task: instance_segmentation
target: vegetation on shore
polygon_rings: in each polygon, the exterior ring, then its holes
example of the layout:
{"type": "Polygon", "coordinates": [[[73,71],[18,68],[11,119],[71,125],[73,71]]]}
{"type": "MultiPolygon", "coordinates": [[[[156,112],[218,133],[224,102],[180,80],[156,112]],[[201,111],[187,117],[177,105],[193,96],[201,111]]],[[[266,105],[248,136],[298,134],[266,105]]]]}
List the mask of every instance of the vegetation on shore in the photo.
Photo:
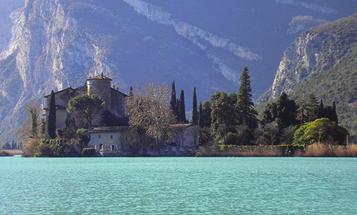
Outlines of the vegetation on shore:
{"type": "MultiPolygon", "coordinates": [[[[303,152],[307,151],[310,145],[315,144],[338,145],[342,146],[346,145],[345,138],[349,134],[347,130],[339,125],[335,101],[331,106],[325,105],[323,100],[319,100],[314,94],[310,93],[308,99],[302,101],[298,101],[291,98],[285,93],[282,93],[278,99],[266,105],[260,115],[258,116],[251,98],[251,91],[248,70],[246,67],[242,73],[240,87],[238,93],[229,94],[222,92],[217,92],[212,96],[210,101],[206,102],[206,109],[200,104],[200,115],[199,119],[200,131],[200,142],[201,146],[198,154],[212,155],[265,156],[292,155],[295,151],[303,152]],[[272,151],[264,146],[273,146],[285,149],[272,151]],[[240,150],[242,146],[249,146],[251,150],[248,151],[240,150]]],[[[345,153],[349,155],[354,153],[345,153]]]]}
{"type": "MultiPolygon", "coordinates": [[[[252,91],[248,68],[244,68],[240,81],[239,90],[235,93],[216,92],[209,101],[198,104],[196,91],[194,87],[192,99],[193,103],[191,124],[199,126],[199,143],[197,155],[201,156],[214,155],[220,156],[224,155],[233,156],[274,156],[318,154],[317,150],[322,149],[320,154],[355,155],[353,147],[345,146],[345,139],[348,134],[347,130],[339,125],[335,101],[331,106],[325,105],[323,100],[319,100],[312,92],[307,99],[302,101],[294,100],[283,92],[277,100],[266,105],[259,116],[252,99],[252,91]],[[328,151],[326,147],[333,150],[328,151]]],[[[66,128],[62,130],[55,127],[56,116],[53,115],[56,101],[53,93],[51,93],[48,122],[39,119],[39,109],[34,105],[28,105],[29,125],[21,132],[25,134],[24,156],[92,156],[95,152],[87,147],[89,142],[88,131],[92,126],[91,122],[93,118],[105,104],[101,99],[95,96],[79,95],[69,100],[68,111],[71,117],[66,120],[66,128]],[[80,121],[76,122],[74,117],[79,115],[80,121]]],[[[163,144],[168,137],[168,129],[171,124],[180,123],[188,123],[186,116],[184,91],[180,90],[180,97],[176,99],[176,87],[173,81],[170,99],[170,89],[165,86],[151,84],[142,90],[138,90],[134,93],[132,87],[126,102],[128,117],[128,125],[140,134],[145,135],[153,139],[156,144],[163,144]]],[[[111,117],[109,112],[102,115],[105,124],[112,125],[121,124],[111,117]]]]}

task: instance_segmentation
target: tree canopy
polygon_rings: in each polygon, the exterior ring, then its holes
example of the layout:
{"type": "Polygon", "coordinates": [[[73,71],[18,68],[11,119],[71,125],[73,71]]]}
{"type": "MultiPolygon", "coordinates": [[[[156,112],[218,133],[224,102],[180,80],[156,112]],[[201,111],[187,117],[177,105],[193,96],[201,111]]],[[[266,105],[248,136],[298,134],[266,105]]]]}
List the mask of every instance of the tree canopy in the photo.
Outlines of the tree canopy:
{"type": "Polygon", "coordinates": [[[293,141],[293,145],[298,146],[305,146],[309,144],[329,141],[332,142],[336,142],[343,145],[345,139],[349,132],[344,128],[339,126],[334,122],[326,118],[320,118],[302,125],[295,131],[293,141]]]}
{"type": "Polygon", "coordinates": [[[85,119],[87,128],[91,128],[92,126],[92,120],[95,114],[97,114],[104,106],[104,101],[97,96],[95,95],[87,95],[83,94],[77,96],[69,100],[67,111],[71,113],[77,113],[83,117],[85,119]]]}
{"type": "Polygon", "coordinates": [[[238,123],[242,125],[246,125],[251,129],[253,129],[257,127],[258,123],[256,110],[254,108],[254,104],[252,100],[252,92],[250,78],[249,74],[248,69],[249,68],[245,67],[241,75],[240,82],[240,86],[239,91],[237,97],[237,102],[236,107],[238,115],[238,123]]]}

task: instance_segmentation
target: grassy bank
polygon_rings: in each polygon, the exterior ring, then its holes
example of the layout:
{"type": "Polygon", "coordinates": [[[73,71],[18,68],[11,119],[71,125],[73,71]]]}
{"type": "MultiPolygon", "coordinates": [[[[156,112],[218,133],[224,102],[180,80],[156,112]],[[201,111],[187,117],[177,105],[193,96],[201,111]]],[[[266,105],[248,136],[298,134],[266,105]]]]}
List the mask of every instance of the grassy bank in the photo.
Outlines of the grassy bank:
{"type": "Polygon", "coordinates": [[[0,150],[0,156],[11,156],[18,155],[22,155],[22,151],[20,150],[0,150]]]}
{"type": "Polygon", "coordinates": [[[216,146],[212,146],[200,147],[196,155],[204,157],[207,156],[225,156],[248,157],[273,157],[290,156],[313,157],[357,157],[357,144],[343,145],[326,144],[318,143],[307,146],[305,150],[299,149],[294,149],[286,145],[272,145],[250,146],[223,145],[216,146]]]}
{"type": "Polygon", "coordinates": [[[302,156],[321,157],[357,157],[357,144],[350,144],[346,146],[342,145],[336,145],[326,144],[316,143],[308,146],[306,151],[302,154],[302,156]]]}

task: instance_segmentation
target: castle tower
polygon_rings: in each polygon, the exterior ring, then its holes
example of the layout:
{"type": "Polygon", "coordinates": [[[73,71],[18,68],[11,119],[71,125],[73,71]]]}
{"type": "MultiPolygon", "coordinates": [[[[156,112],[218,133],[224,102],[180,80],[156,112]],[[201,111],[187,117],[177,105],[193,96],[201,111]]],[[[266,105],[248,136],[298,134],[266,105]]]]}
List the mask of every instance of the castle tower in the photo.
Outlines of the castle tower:
{"type": "Polygon", "coordinates": [[[113,80],[103,75],[103,73],[99,74],[101,75],[97,75],[93,77],[89,77],[87,80],[87,95],[95,95],[102,99],[105,103],[105,109],[110,109],[111,105],[111,81],[113,80]]]}

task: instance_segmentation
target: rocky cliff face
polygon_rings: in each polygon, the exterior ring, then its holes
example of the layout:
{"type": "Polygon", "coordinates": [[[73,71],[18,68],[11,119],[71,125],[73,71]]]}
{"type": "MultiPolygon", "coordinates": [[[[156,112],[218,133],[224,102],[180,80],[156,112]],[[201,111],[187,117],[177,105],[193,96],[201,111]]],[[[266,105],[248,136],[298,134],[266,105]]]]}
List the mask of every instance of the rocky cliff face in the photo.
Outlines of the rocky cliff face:
{"type": "Polygon", "coordinates": [[[304,33],[285,51],[280,63],[275,79],[271,88],[262,99],[266,101],[277,97],[284,91],[288,93],[298,100],[305,100],[309,94],[313,93],[318,97],[324,100],[325,104],[331,105],[334,100],[337,104],[337,110],[339,117],[340,124],[347,128],[352,135],[357,135],[357,14],[332,22],[327,23],[314,28],[304,33]]]}
{"type": "Polygon", "coordinates": [[[311,29],[297,38],[284,53],[277,70],[276,75],[268,96],[271,98],[276,98],[283,92],[291,93],[302,82],[312,76],[326,72],[350,56],[352,52],[352,45],[357,42],[357,13],[351,16],[331,23],[327,23],[311,29]]]}
{"type": "Polygon", "coordinates": [[[49,1],[38,1],[26,0],[24,7],[13,12],[11,16],[14,24],[12,30],[12,38],[7,49],[0,54],[0,118],[1,122],[0,129],[0,136],[12,138],[15,132],[14,128],[18,128],[23,121],[26,113],[25,107],[30,100],[40,98],[51,90],[62,89],[67,86],[72,85],[78,86],[83,83],[89,72],[93,71],[110,73],[107,69],[106,61],[102,54],[102,49],[91,39],[91,35],[81,29],[77,21],[69,15],[59,0],[49,1]]]}

